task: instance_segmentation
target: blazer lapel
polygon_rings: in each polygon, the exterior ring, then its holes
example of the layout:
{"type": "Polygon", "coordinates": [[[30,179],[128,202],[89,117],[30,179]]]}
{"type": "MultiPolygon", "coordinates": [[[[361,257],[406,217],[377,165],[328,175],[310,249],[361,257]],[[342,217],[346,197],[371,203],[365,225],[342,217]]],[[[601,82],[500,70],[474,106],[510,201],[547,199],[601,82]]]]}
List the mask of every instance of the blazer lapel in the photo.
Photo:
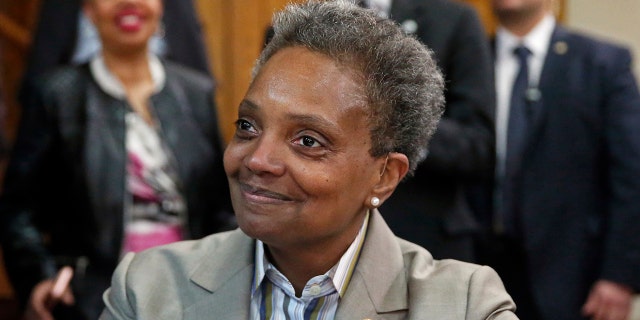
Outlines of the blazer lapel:
{"type": "Polygon", "coordinates": [[[377,210],[373,210],[371,216],[365,241],[354,273],[346,291],[340,302],[336,315],[336,319],[376,319],[381,314],[387,314],[384,319],[393,319],[393,315],[388,313],[394,313],[399,318],[405,317],[408,306],[408,293],[407,282],[405,274],[403,256],[397,240],[377,210]]]}
{"type": "Polygon", "coordinates": [[[96,226],[100,226],[100,231],[95,238],[97,242],[94,244],[102,254],[106,254],[109,258],[118,256],[121,244],[123,225],[123,206],[125,178],[127,155],[125,147],[126,131],[125,116],[129,109],[125,101],[114,98],[105,93],[94,81],[87,87],[86,100],[86,119],[84,132],[82,132],[84,141],[83,153],[85,169],[91,178],[86,179],[88,196],[94,201],[97,209],[93,211],[96,226]]]}
{"type": "Polygon", "coordinates": [[[206,318],[225,319],[248,319],[250,314],[251,283],[253,278],[254,240],[250,238],[237,229],[219,250],[207,254],[192,274],[191,279],[194,289],[209,291],[209,295],[187,308],[184,312],[184,319],[202,319],[206,318]]]}
{"type": "Polygon", "coordinates": [[[566,91],[564,87],[568,81],[566,81],[571,54],[569,46],[567,31],[558,25],[552,35],[548,51],[543,67],[539,82],[539,99],[533,101],[530,110],[530,114],[531,124],[525,145],[528,153],[534,145],[536,137],[538,136],[544,127],[546,117],[552,103],[559,100],[557,97],[566,91]]]}
{"type": "MultiPolygon", "coordinates": [[[[373,210],[365,241],[354,273],[346,291],[340,302],[336,315],[336,319],[376,319],[383,313],[385,319],[403,319],[408,308],[407,284],[402,253],[397,240],[378,212],[373,210]]],[[[201,319],[207,317],[213,317],[223,319],[248,319],[250,311],[251,283],[253,278],[254,246],[256,242],[237,229],[220,249],[204,256],[199,266],[194,270],[191,279],[195,290],[206,290],[209,294],[184,310],[184,319],[201,319]]]]}
{"type": "MultiPolygon", "coordinates": [[[[153,110],[159,121],[163,138],[172,152],[172,156],[179,160],[174,163],[177,167],[180,178],[184,179],[190,176],[189,168],[193,168],[193,163],[200,159],[213,159],[211,147],[204,138],[191,114],[192,108],[181,85],[171,78],[171,74],[168,74],[166,86],[160,92],[151,98],[153,110]]],[[[189,181],[181,181],[185,184],[189,181]]],[[[165,69],[169,73],[169,69],[165,69]]]]}

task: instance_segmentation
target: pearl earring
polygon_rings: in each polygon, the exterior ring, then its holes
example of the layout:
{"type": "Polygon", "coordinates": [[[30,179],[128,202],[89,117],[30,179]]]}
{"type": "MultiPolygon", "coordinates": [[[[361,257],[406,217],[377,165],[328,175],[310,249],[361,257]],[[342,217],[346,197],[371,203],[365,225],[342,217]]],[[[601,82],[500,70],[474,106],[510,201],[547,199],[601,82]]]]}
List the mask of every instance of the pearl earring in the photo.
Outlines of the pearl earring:
{"type": "Polygon", "coordinates": [[[371,198],[370,202],[373,207],[377,207],[380,203],[380,199],[379,198],[374,196],[374,197],[371,198]]]}

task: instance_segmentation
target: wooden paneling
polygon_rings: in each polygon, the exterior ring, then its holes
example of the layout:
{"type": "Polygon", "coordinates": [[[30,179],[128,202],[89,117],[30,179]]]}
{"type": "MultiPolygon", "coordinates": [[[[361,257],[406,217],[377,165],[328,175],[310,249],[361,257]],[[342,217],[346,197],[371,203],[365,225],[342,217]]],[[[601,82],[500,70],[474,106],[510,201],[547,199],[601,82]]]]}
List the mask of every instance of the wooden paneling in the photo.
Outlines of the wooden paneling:
{"type": "Polygon", "coordinates": [[[0,5],[0,88],[4,101],[5,108],[4,115],[5,117],[3,131],[8,140],[12,140],[15,131],[19,110],[16,100],[16,94],[18,86],[22,73],[24,65],[24,60],[30,41],[30,32],[33,26],[39,1],[35,0],[2,0],[0,5]]]}
{"type": "MultiPolygon", "coordinates": [[[[24,65],[24,58],[27,52],[30,41],[30,34],[34,24],[39,1],[35,0],[1,0],[0,5],[0,90],[3,101],[0,105],[5,109],[0,111],[0,130],[7,141],[12,141],[14,136],[19,114],[19,108],[16,98],[16,94],[24,65]]],[[[0,300],[12,296],[12,291],[3,268],[0,265],[0,300]]],[[[3,174],[6,163],[0,158],[0,183],[2,180],[3,174]]],[[[0,263],[3,261],[0,253],[0,263]]]]}
{"type": "Polygon", "coordinates": [[[484,26],[487,33],[491,34],[495,31],[496,25],[496,21],[492,11],[491,6],[490,0],[459,0],[457,1],[465,2],[473,6],[476,10],[484,26]]]}

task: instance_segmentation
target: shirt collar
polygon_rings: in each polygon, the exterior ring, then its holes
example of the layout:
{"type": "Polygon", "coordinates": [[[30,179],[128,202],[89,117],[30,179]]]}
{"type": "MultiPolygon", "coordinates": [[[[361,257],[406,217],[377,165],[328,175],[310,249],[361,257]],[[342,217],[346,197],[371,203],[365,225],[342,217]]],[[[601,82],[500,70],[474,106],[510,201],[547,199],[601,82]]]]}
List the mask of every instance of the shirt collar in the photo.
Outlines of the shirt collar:
{"type": "MultiPolygon", "coordinates": [[[[119,80],[108,68],[105,63],[102,54],[98,54],[91,60],[89,65],[91,73],[100,88],[108,94],[117,99],[126,99],[126,92],[123,85],[119,80]]],[[[148,59],[149,63],[149,67],[154,85],[154,93],[158,93],[164,88],[166,80],[166,73],[162,64],[156,55],[150,54],[148,59]]]]}
{"type": "Polygon", "coordinates": [[[499,28],[496,33],[496,39],[497,51],[499,56],[510,55],[514,48],[522,44],[526,46],[531,52],[533,56],[541,57],[545,56],[550,43],[552,34],[556,24],[556,21],[552,14],[547,14],[528,34],[523,37],[518,37],[503,27],[499,28]]]}
{"type": "MultiPolygon", "coordinates": [[[[352,275],[365,239],[370,213],[367,212],[365,219],[356,237],[347,250],[342,256],[337,264],[327,271],[326,275],[331,278],[334,286],[338,293],[342,297],[346,290],[352,275]]],[[[266,275],[266,271],[270,269],[278,269],[269,262],[264,250],[264,244],[261,240],[256,240],[255,254],[254,277],[251,293],[252,297],[257,293],[266,275]]]]}

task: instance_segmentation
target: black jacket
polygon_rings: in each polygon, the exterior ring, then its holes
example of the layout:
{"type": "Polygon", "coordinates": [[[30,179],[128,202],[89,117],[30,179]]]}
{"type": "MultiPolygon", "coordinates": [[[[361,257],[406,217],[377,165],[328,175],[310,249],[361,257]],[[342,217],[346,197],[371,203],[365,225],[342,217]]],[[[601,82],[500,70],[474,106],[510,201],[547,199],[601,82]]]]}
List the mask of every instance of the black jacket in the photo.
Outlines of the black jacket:
{"type": "MultiPolygon", "coordinates": [[[[123,212],[126,178],[125,115],[130,108],[126,101],[116,99],[102,91],[92,77],[87,64],[79,67],[66,67],[45,75],[33,83],[32,94],[23,108],[22,121],[5,179],[4,192],[0,201],[0,233],[7,271],[20,300],[25,303],[33,286],[42,279],[53,276],[57,264],[75,264],[78,257],[84,257],[89,263],[86,276],[102,275],[104,286],[91,284],[98,295],[108,286],[108,279],[119,258],[123,233],[123,212]]],[[[231,209],[227,182],[222,163],[222,142],[218,129],[211,81],[205,76],[177,65],[166,63],[166,86],[151,98],[152,112],[161,127],[161,135],[174,156],[188,210],[189,233],[194,239],[226,228],[231,209]]],[[[77,287],[76,298],[83,299],[82,288],[77,287]]]]}
{"type": "Polygon", "coordinates": [[[446,103],[445,112],[429,145],[429,153],[425,161],[419,165],[414,176],[404,180],[381,208],[384,217],[396,235],[427,248],[437,258],[455,258],[467,261],[474,260],[471,236],[480,229],[466,200],[466,186],[491,177],[491,172],[494,155],[494,143],[493,120],[495,98],[492,63],[487,38],[477,15],[471,6],[452,0],[393,0],[390,17],[403,26],[431,49],[446,81],[445,97],[446,103]]]}

